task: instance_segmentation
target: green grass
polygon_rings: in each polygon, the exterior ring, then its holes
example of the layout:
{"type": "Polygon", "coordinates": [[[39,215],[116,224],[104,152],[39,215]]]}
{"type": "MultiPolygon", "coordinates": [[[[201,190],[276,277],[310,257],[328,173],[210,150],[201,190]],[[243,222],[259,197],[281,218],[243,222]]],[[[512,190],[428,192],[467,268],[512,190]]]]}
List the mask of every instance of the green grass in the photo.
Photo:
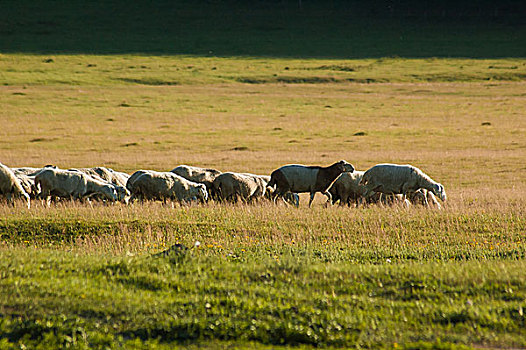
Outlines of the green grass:
{"type": "Polygon", "coordinates": [[[520,347],[525,346],[524,315],[526,292],[524,259],[526,255],[524,205],[523,199],[517,206],[489,206],[490,201],[459,203],[442,211],[400,207],[359,209],[317,207],[310,210],[264,204],[253,206],[210,205],[206,207],[172,208],[154,204],[129,208],[64,204],[50,209],[35,207],[32,211],[12,209],[0,225],[3,246],[0,250],[0,312],[3,316],[0,326],[4,347],[48,348],[70,346],[77,348],[169,348],[174,347],[223,348],[277,348],[281,346],[373,348],[411,348],[520,347]],[[175,243],[191,248],[157,257],[175,243]]]}
{"type": "Polygon", "coordinates": [[[1,289],[4,317],[1,324],[4,344],[54,346],[74,345],[78,348],[126,347],[176,343],[201,342],[205,348],[213,348],[222,342],[301,345],[389,348],[401,344],[408,348],[416,341],[434,348],[441,348],[438,344],[463,343],[523,347],[525,338],[523,309],[526,290],[524,261],[504,261],[490,265],[486,262],[440,263],[365,264],[341,263],[329,264],[313,261],[308,250],[303,254],[282,254],[279,260],[261,253],[240,253],[248,256],[249,264],[236,254],[194,248],[185,255],[162,258],[89,256],[43,250],[16,250],[3,253],[1,289]]]}

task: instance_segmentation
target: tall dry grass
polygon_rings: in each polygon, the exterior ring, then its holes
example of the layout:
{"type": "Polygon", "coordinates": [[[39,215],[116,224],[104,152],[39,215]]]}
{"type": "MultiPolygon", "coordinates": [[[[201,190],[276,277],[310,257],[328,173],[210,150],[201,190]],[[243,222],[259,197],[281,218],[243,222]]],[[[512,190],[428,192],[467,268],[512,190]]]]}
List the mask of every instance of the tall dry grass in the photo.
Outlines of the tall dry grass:
{"type": "Polygon", "coordinates": [[[375,260],[389,257],[399,259],[453,259],[522,257],[525,251],[524,233],[526,229],[526,200],[522,193],[513,190],[482,193],[467,190],[453,192],[441,210],[415,206],[408,208],[400,205],[351,208],[335,206],[325,208],[320,197],[313,208],[308,208],[304,200],[299,208],[265,202],[252,205],[240,204],[210,203],[203,206],[171,206],[156,202],[126,206],[121,204],[111,205],[96,204],[88,205],[73,202],[61,203],[48,208],[35,202],[31,210],[23,209],[22,202],[16,207],[0,206],[0,216],[5,219],[1,228],[4,236],[3,247],[23,246],[48,247],[84,254],[150,254],[164,250],[177,242],[192,248],[197,241],[201,243],[200,249],[212,254],[244,251],[282,253],[289,250],[319,250],[335,259],[375,260]],[[23,239],[5,231],[17,226],[27,225],[30,229],[20,229],[23,239]]]}

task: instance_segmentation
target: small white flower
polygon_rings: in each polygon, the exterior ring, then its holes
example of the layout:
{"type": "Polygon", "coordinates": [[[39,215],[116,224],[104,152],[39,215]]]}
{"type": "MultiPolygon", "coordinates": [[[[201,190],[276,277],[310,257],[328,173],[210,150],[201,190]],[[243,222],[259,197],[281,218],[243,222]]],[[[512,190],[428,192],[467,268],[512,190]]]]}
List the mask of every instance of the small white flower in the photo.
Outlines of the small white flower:
{"type": "Polygon", "coordinates": [[[198,241],[196,241],[194,245],[196,248],[200,246],[202,244],[198,241]]]}
{"type": "Polygon", "coordinates": [[[387,263],[391,263],[391,259],[388,258],[386,261],[387,263]]]}

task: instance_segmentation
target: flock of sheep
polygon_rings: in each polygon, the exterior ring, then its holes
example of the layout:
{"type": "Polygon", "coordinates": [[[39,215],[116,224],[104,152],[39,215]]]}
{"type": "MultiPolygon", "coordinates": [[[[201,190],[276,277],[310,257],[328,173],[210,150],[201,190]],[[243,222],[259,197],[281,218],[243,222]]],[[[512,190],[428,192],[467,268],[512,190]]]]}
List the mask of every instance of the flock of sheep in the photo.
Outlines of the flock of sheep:
{"type": "Polygon", "coordinates": [[[9,203],[13,203],[13,198],[23,198],[30,209],[31,198],[45,200],[49,206],[52,201],[62,198],[81,200],[94,199],[109,202],[120,201],[127,204],[139,200],[177,201],[181,203],[196,201],[205,202],[211,199],[219,201],[238,201],[251,202],[266,198],[275,202],[279,199],[298,206],[299,202],[298,193],[310,193],[309,207],[318,191],[327,197],[327,203],[345,205],[380,202],[385,203],[399,201],[407,205],[418,203],[440,207],[435,195],[445,202],[446,194],[443,186],[433,180],[419,169],[411,165],[379,164],[366,171],[356,171],[350,163],[343,160],[326,167],[293,164],[283,166],[273,171],[270,176],[245,173],[226,172],[184,165],[179,166],[168,172],[161,172],[150,170],[139,170],[131,175],[103,167],[71,169],[60,169],[55,166],[10,168],[0,163],[0,194],[4,195],[9,203]]]}

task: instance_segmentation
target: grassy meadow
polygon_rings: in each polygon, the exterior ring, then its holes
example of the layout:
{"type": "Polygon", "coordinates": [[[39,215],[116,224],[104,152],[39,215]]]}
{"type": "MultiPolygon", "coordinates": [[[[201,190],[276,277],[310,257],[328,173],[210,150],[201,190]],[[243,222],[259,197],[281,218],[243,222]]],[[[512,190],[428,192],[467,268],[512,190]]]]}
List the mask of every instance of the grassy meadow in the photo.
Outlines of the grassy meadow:
{"type": "Polygon", "coordinates": [[[381,162],[412,163],[445,185],[449,199],[442,211],[414,207],[324,208],[320,194],[312,209],[307,208],[304,195],[299,209],[262,203],[250,206],[214,204],[172,208],[156,203],[135,206],[63,203],[49,209],[34,201],[32,210],[1,205],[0,341],[4,348],[174,348],[278,348],[282,346],[315,347],[415,348],[525,347],[526,258],[526,176],[525,61],[521,59],[478,60],[460,59],[377,59],[351,60],[65,55],[1,54],[1,156],[7,166],[40,166],[52,163],[64,168],[102,165],[129,172],[142,168],[164,170],[186,164],[266,174],[284,163],[328,164],[344,158],[360,170],[381,162]],[[162,256],[155,255],[177,243],[191,249],[162,256]]]}
{"type": "Polygon", "coordinates": [[[131,173],[139,168],[166,171],[183,164],[265,174],[286,163],[328,165],[344,158],[360,171],[382,162],[414,164],[445,186],[449,198],[441,210],[418,207],[323,207],[325,197],[318,194],[311,209],[303,193],[299,208],[262,202],[251,205],[210,203],[172,208],[156,202],[129,206],[62,202],[48,208],[34,200],[29,211],[21,202],[12,207],[0,202],[0,349],[303,349],[326,348],[415,349],[526,349],[526,62],[524,48],[525,26],[496,23],[435,23],[352,20],[338,13],[338,0],[321,10],[305,0],[302,12],[287,2],[234,7],[229,13],[218,0],[195,6],[184,1],[125,5],[113,1],[102,6],[76,1],[53,7],[46,1],[19,1],[0,14],[0,162],[12,167],[54,164],[62,168],[104,166],[131,173]]]}

